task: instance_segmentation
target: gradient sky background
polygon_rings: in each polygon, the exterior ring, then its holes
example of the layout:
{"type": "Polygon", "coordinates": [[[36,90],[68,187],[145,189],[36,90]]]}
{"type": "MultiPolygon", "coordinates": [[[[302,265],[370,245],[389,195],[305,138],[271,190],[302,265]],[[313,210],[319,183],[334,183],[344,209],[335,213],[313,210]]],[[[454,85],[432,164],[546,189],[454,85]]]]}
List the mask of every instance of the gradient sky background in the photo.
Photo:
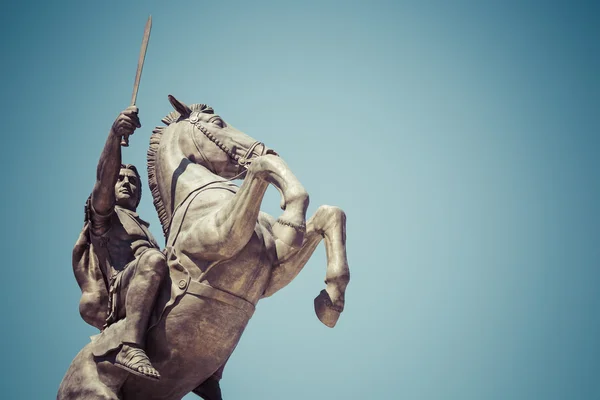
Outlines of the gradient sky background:
{"type": "MultiPolygon", "coordinates": [[[[71,360],[96,331],[79,319],[79,291],[70,266],[71,249],[81,229],[84,203],[93,186],[97,160],[114,117],[129,103],[145,20],[152,13],[154,24],[138,98],[142,127],[133,137],[123,159],[139,166],[145,178],[145,156],[151,129],[169,112],[168,93],[187,103],[208,103],[230,123],[278,151],[311,193],[310,214],[321,204],[340,205],[348,215],[348,252],[352,276],[344,314],[334,330],[324,327],[314,315],[312,300],[323,287],[326,254],[322,245],[296,280],[277,295],[261,302],[225,372],[222,384],[224,399],[600,399],[600,113],[600,7],[598,2],[493,2],[305,1],[294,2],[137,1],[3,3],[0,24],[4,155],[1,159],[3,269],[0,389],[6,399],[52,399],[71,360]]],[[[147,185],[139,211],[158,239],[162,237],[147,185]]],[[[279,216],[277,192],[269,189],[262,209],[279,216]]]]}

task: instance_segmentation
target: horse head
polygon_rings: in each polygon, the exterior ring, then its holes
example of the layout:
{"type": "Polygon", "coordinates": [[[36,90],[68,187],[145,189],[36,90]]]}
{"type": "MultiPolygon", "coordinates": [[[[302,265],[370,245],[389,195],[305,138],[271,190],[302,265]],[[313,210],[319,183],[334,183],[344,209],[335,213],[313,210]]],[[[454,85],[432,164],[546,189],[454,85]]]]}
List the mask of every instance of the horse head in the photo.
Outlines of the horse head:
{"type": "Polygon", "coordinates": [[[171,216],[178,204],[192,191],[203,185],[226,182],[236,178],[244,178],[247,169],[256,157],[269,154],[277,156],[276,152],[268,148],[263,144],[224,121],[210,106],[203,104],[187,105],[170,94],[168,98],[175,111],[170,113],[161,120],[167,127],[161,126],[155,128],[151,137],[148,153],[148,171],[149,183],[157,211],[166,237],[171,216]]]}
{"type": "Polygon", "coordinates": [[[174,96],[168,95],[169,100],[174,109],[180,114],[180,120],[186,121],[194,128],[187,137],[181,137],[180,144],[187,158],[203,166],[214,174],[226,179],[241,177],[254,158],[267,154],[277,155],[277,153],[260,142],[230,125],[210,107],[190,107],[178,100],[174,96]]]}

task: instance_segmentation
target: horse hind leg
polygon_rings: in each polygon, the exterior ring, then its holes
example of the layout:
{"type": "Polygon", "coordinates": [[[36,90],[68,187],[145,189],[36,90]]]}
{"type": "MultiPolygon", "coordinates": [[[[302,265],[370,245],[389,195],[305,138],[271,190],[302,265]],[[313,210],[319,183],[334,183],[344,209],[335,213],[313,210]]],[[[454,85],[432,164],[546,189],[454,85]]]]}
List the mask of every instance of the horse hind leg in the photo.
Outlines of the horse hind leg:
{"type": "Polygon", "coordinates": [[[315,311],[320,321],[329,327],[334,327],[345,305],[345,293],[350,277],[346,251],[346,215],[340,208],[324,205],[319,208],[307,224],[307,230],[303,245],[298,250],[287,246],[276,238],[277,245],[278,266],[274,268],[270,282],[264,297],[270,296],[291,282],[302,269],[322,239],[325,241],[327,258],[326,287],[315,299],[315,311]]]}

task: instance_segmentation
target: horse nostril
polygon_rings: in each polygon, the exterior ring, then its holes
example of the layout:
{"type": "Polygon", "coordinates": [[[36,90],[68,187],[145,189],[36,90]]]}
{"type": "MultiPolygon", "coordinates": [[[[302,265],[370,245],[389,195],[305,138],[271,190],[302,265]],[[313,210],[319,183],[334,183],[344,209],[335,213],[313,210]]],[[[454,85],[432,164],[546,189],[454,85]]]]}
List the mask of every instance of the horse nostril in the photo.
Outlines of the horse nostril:
{"type": "Polygon", "coordinates": [[[271,154],[269,155],[279,156],[279,154],[273,150],[272,149],[268,149],[266,152],[267,155],[271,154]]]}

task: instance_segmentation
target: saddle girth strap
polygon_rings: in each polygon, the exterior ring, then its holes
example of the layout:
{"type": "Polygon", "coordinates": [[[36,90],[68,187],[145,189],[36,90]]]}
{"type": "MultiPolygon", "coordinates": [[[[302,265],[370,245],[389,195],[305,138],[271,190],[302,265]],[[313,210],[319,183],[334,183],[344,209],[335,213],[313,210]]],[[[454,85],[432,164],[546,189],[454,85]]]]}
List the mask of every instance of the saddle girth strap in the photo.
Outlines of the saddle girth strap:
{"type": "Polygon", "coordinates": [[[255,306],[248,301],[242,298],[225,291],[213,287],[203,283],[192,280],[190,280],[186,293],[200,297],[216,300],[234,307],[243,311],[250,319],[255,311],[255,306]]]}

